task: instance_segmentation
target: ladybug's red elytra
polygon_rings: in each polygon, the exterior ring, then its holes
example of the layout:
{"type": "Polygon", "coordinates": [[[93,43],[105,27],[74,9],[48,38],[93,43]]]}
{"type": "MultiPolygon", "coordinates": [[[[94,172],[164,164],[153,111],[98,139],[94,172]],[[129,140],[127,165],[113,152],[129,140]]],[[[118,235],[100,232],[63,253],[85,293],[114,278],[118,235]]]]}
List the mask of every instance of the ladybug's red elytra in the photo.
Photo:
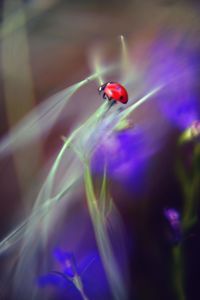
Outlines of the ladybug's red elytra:
{"type": "Polygon", "coordinates": [[[125,88],[120,84],[116,82],[107,82],[99,87],[98,92],[99,90],[99,94],[103,93],[103,97],[104,99],[108,99],[109,101],[113,101],[114,103],[119,102],[125,104],[128,102],[128,94],[125,88]]]}

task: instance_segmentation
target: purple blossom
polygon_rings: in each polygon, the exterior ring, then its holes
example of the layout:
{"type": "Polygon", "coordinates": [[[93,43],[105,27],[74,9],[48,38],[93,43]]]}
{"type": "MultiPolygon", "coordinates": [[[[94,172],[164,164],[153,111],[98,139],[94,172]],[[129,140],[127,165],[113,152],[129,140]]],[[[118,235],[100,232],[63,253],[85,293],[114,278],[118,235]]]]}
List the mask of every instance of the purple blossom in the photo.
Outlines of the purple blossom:
{"type": "Polygon", "coordinates": [[[169,240],[172,244],[176,244],[180,242],[182,238],[182,230],[180,214],[175,208],[165,208],[164,211],[164,215],[167,222],[168,227],[167,234],[169,240]]]}

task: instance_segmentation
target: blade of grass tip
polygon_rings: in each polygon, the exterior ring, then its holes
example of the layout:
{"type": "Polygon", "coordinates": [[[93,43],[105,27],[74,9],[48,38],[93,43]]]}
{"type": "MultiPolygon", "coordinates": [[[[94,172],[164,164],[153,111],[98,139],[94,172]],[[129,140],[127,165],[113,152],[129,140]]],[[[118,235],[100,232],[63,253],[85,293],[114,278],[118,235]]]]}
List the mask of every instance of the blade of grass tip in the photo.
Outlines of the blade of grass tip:
{"type": "Polygon", "coordinates": [[[104,83],[101,70],[102,70],[102,68],[100,64],[100,58],[98,53],[94,58],[93,56],[93,67],[95,71],[96,74],[98,74],[97,78],[99,85],[102,85],[104,83]]]}
{"type": "Polygon", "coordinates": [[[128,51],[128,47],[127,47],[125,39],[123,35],[120,36],[121,48],[121,64],[122,74],[122,78],[126,78],[129,73],[130,69],[130,65],[128,51]]]}

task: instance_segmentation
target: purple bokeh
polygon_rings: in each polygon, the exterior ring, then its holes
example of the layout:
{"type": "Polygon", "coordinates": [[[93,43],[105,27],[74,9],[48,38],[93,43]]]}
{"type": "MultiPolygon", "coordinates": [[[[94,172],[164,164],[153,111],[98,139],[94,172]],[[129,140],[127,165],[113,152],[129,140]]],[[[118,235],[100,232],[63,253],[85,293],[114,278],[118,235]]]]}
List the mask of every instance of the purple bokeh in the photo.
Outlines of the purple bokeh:
{"type": "Polygon", "coordinates": [[[54,256],[55,260],[59,262],[60,266],[57,270],[50,271],[49,273],[39,276],[37,282],[38,286],[43,290],[45,297],[48,297],[48,293],[52,293],[52,289],[54,295],[60,299],[65,299],[66,296],[68,300],[73,299],[78,300],[83,298],[73,282],[73,279],[78,276],[81,280],[85,294],[91,299],[112,299],[112,295],[111,295],[105,272],[103,268],[101,260],[97,251],[95,254],[91,253],[78,264],[77,263],[74,254],[64,251],[57,247],[54,252],[54,256]],[[66,267],[66,261],[70,262],[71,266],[66,267]]]}
{"type": "Polygon", "coordinates": [[[150,50],[151,56],[151,62],[147,71],[148,75],[146,76],[151,78],[150,83],[165,85],[161,93],[158,102],[162,112],[169,120],[173,124],[181,129],[187,128],[194,120],[198,119],[199,114],[198,107],[198,100],[196,87],[198,82],[198,63],[199,59],[191,40],[190,42],[184,37],[179,42],[177,38],[173,40],[173,36],[167,37],[167,40],[165,35],[165,39],[161,38],[157,40],[150,50]]]}

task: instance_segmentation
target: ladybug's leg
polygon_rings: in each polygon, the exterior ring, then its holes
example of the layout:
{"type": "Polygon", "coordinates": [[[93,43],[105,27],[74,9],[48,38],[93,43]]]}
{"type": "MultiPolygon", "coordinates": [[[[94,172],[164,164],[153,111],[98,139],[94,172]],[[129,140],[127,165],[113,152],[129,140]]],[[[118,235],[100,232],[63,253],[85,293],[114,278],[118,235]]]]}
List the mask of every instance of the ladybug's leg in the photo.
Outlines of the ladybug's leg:
{"type": "Polygon", "coordinates": [[[108,105],[109,109],[114,105],[116,104],[116,101],[114,100],[109,100],[109,101],[108,105]]]}
{"type": "Polygon", "coordinates": [[[104,92],[103,95],[103,99],[106,99],[107,101],[108,98],[106,94],[104,92]]]}
{"type": "Polygon", "coordinates": [[[105,112],[105,115],[107,113],[116,102],[115,100],[110,100],[112,101],[108,101],[107,104],[107,108],[105,112]]]}

